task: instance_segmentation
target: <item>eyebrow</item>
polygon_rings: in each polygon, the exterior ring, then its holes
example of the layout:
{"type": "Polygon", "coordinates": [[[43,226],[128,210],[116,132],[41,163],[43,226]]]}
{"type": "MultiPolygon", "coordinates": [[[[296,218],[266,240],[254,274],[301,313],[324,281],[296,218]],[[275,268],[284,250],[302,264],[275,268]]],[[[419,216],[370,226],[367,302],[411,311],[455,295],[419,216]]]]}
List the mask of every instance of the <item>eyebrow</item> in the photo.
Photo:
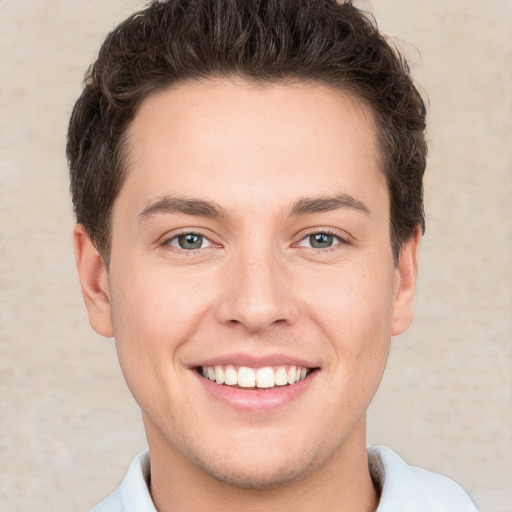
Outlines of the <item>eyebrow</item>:
{"type": "MultiPolygon", "coordinates": [[[[147,206],[139,215],[139,222],[142,222],[157,214],[179,214],[217,218],[227,218],[227,214],[224,209],[214,202],[196,199],[168,196],[164,196],[147,206]]],[[[289,210],[289,216],[297,216],[330,211],[342,208],[346,208],[360,211],[367,215],[370,215],[370,210],[365,204],[353,196],[346,194],[341,194],[333,196],[304,197],[293,203],[289,210]]]]}
{"type": "Polygon", "coordinates": [[[333,196],[305,197],[300,199],[293,204],[290,209],[290,216],[294,216],[325,212],[345,208],[359,211],[369,216],[371,213],[368,207],[362,202],[356,198],[348,194],[341,194],[333,196]]]}
{"type": "Polygon", "coordinates": [[[185,198],[169,196],[164,196],[146,207],[139,215],[139,222],[142,222],[155,215],[160,213],[169,214],[180,214],[196,216],[211,217],[227,217],[226,213],[218,204],[208,201],[189,198],[185,198]]]}

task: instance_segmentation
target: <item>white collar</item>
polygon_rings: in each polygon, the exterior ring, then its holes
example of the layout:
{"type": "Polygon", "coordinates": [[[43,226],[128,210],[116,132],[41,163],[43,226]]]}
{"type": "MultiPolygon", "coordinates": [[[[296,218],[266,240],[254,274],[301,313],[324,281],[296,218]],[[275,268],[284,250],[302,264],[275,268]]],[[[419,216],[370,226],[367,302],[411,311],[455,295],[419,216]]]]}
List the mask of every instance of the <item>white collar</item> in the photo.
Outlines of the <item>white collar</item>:
{"type": "MultiPolygon", "coordinates": [[[[368,447],[368,457],[370,472],[375,483],[381,490],[380,502],[376,512],[454,512],[478,512],[477,508],[463,489],[453,481],[445,477],[407,464],[392,450],[384,446],[368,447]]],[[[150,470],[149,451],[144,451],[134,459],[122,484],[115,492],[88,512],[157,512],[151,499],[149,491],[150,470]]]]}

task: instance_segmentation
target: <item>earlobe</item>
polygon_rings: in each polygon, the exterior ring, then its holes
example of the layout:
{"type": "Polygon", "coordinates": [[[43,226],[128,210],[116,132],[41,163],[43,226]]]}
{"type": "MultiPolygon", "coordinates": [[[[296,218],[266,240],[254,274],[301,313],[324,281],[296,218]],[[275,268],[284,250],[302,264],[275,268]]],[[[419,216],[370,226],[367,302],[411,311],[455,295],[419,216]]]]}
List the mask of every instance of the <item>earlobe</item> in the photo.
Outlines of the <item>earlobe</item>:
{"type": "Polygon", "coordinates": [[[83,225],[77,224],[73,231],[73,239],[76,263],[85,304],[88,312],[90,324],[96,332],[106,337],[113,337],[113,327],[111,317],[111,310],[109,284],[107,270],[103,259],[92,242],[83,225]]]}
{"type": "Polygon", "coordinates": [[[413,316],[413,305],[418,269],[418,256],[421,234],[421,230],[418,228],[412,237],[402,245],[398,264],[396,270],[396,275],[394,301],[392,332],[393,336],[403,333],[411,324],[413,316]]]}

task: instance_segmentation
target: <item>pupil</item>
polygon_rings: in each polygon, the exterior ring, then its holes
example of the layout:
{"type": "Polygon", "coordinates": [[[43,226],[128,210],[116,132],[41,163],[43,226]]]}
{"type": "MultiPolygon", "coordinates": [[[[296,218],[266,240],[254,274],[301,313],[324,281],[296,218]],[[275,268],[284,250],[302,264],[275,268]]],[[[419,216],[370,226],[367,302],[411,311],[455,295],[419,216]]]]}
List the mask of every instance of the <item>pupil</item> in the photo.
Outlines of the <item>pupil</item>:
{"type": "Polygon", "coordinates": [[[310,236],[310,243],[313,248],[322,248],[331,247],[333,242],[333,235],[325,233],[317,233],[310,236]]]}
{"type": "Polygon", "coordinates": [[[178,240],[179,244],[182,249],[187,249],[192,250],[201,248],[202,242],[203,237],[199,235],[195,234],[185,234],[179,236],[178,240]]]}

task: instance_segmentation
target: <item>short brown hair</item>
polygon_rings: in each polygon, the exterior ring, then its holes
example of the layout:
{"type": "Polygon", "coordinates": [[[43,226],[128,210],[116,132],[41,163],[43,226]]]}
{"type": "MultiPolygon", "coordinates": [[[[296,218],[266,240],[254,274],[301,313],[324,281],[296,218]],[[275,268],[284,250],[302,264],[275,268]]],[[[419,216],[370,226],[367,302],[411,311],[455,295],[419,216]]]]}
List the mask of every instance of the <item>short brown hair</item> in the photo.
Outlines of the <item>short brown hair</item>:
{"type": "Polygon", "coordinates": [[[83,225],[107,263],[110,250],[110,220],[112,207],[126,176],[126,167],[123,159],[126,131],[143,100],[152,93],[180,82],[215,77],[235,77],[258,82],[277,82],[292,81],[317,82],[349,92],[364,100],[371,108],[378,125],[383,167],[390,193],[390,230],[394,257],[397,262],[402,243],[409,239],[419,227],[424,232],[423,192],[422,179],[426,164],[425,109],[423,102],[409,75],[407,64],[379,32],[372,18],[354,7],[351,1],[321,0],[170,0],[153,2],[143,10],[132,15],[107,36],[97,59],[86,75],[84,89],[74,108],[69,125],[67,148],[73,202],[77,221],[83,225]]]}

